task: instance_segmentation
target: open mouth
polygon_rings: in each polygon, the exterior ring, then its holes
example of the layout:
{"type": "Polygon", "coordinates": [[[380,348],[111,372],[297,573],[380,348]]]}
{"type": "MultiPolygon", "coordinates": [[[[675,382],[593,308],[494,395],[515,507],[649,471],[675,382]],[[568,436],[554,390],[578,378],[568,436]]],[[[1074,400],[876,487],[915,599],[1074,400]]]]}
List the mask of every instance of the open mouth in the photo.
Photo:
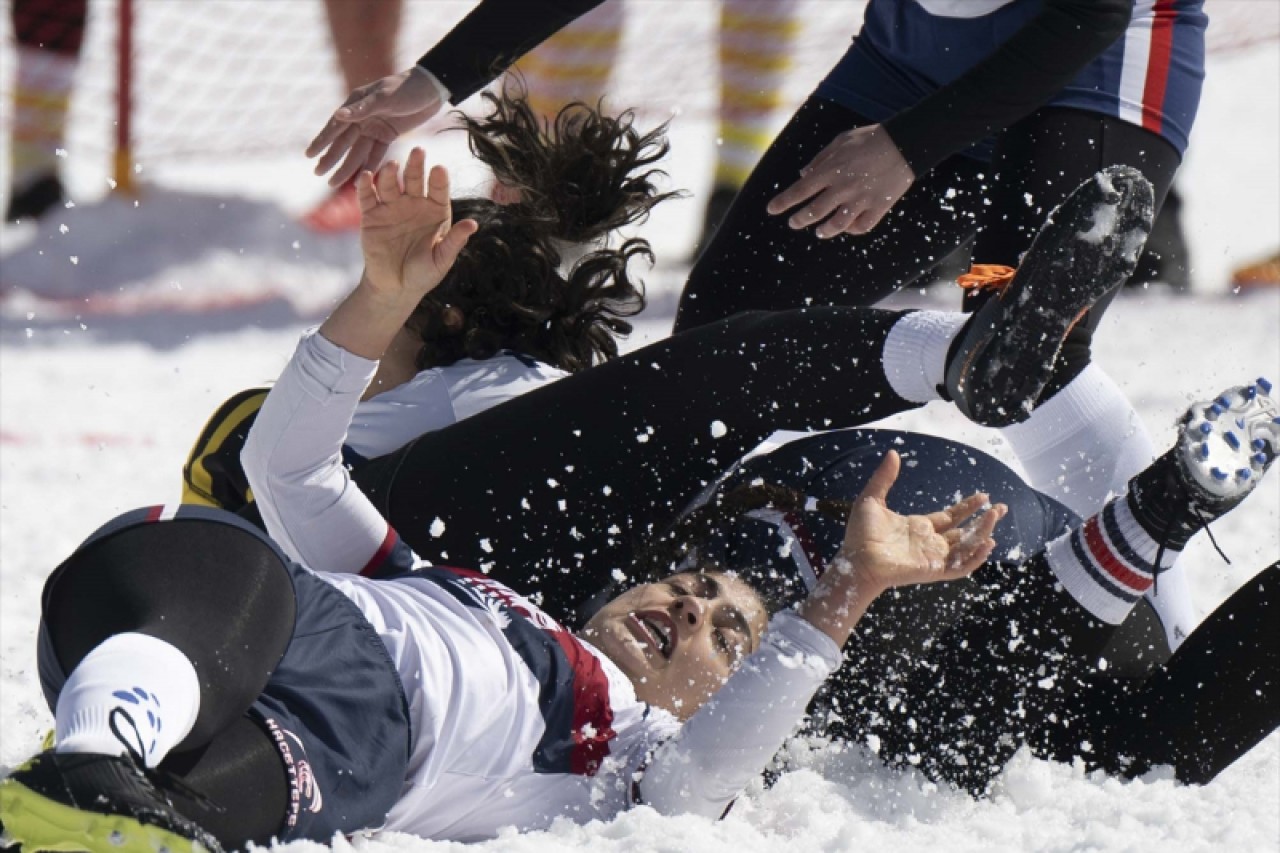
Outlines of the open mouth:
{"type": "Polygon", "coordinates": [[[673,654],[676,643],[676,627],[672,619],[666,614],[660,611],[645,611],[630,614],[628,620],[633,631],[663,658],[669,660],[673,654]]]}

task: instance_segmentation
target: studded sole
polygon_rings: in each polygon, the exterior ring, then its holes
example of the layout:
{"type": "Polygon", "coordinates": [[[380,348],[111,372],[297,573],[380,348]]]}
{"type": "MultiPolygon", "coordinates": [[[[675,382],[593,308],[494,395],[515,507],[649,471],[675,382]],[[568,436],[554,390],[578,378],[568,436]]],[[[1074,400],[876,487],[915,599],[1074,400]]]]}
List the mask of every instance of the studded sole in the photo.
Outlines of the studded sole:
{"type": "Polygon", "coordinates": [[[1255,383],[1227,390],[1214,399],[1193,404],[1183,419],[1180,441],[1180,460],[1185,470],[1202,491],[1216,499],[1234,502],[1252,490],[1261,477],[1280,454],[1280,404],[1272,394],[1273,385],[1263,377],[1255,383]]]}

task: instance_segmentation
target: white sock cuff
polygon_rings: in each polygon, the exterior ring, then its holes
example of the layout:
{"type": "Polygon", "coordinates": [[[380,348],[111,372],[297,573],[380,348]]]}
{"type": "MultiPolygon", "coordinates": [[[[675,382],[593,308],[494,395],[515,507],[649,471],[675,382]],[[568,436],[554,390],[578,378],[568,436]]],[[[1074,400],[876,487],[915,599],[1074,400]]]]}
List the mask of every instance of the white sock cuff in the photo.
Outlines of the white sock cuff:
{"type": "MultiPolygon", "coordinates": [[[[111,730],[110,719],[116,708],[127,712],[140,741],[130,743],[141,751],[148,766],[154,766],[184,739],[196,721],[200,703],[200,685],[193,664],[181,651],[163,640],[137,633],[116,634],[89,652],[69,676],[58,697],[55,713],[55,741],[57,751],[125,754],[125,748],[111,730]]],[[[131,737],[134,731],[126,729],[124,736],[131,737]]]]}
{"type": "Polygon", "coordinates": [[[885,374],[891,388],[901,397],[910,402],[925,403],[940,399],[937,388],[945,379],[947,353],[955,336],[971,315],[963,313],[920,310],[906,313],[891,328],[886,338],[882,356],[885,374]]]}
{"type": "MultiPolygon", "coordinates": [[[[1102,512],[1086,521],[1079,527],[1051,542],[1046,549],[1046,558],[1053,573],[1071,596],[1092,615],[1110,624],[1119,624],[1153,584],[1155,575],[1154,562],[1160,546],[1136,521],[1129,509],[1126,498],[1120,497],[1109,502],[1102,512]]],[[[1179,552],[1167,549],[1161,559],[1162,570],[1171,567],[1179,552]]]]}

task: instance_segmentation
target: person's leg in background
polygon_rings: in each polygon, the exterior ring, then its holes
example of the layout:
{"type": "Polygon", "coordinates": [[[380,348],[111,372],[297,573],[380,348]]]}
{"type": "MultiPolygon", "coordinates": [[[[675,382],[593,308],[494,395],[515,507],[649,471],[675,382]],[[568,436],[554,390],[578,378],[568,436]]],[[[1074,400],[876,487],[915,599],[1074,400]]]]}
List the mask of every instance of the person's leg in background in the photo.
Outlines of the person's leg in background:
{"type": "Polygon", "coordinates": [[[783,104],[785,79],[792,66],[792,54],[801,26],[796,0],[722,0],[719,14],[718,53],[720,74],[717,148],[711,189],[706,201],[702,230],[695,248],[695,253],[708,243],[736,195],[773,137],[773,125],[777,111],[783,104]]]}
{"type": "MultiPolygon", "coordinates": [[[[581,101],[593,105],[605,95],[620,51],[625,15],[623,0],[608,0],[549,38],[520,60],[504,80],[504,85],[524,85],[529,103],[535,112],[548,119],[553,118],[561,108],[572,102],[581,101]]],[[[611,109],[620,109],[624,104],[605,105],[611,109]]]]}
{"type": "Polygon", "coordinates": [[[65,135],[75,75],[78,68],[87,13],[87,0],[12,0],[11,17],[18,52],[11,145],[9,196],[5,219],[9,222],[36,220],[65,199],[65,189],[59,174],[59,152],[66,147],[65,135]]]}
{"type": "MultiPolygon", "coordinates": [[[[400,68],[396,61],[397,38],[403,11],[403,0],[325,0],[325,10],[331,38],[343,78],[346,92],[398,72],[400,68]]],[[[302,218],[303,224],[320,233],[355,232],[359,226],[359,209],[355,193],[355,183],[353,179],[334,191],[302,218]]]]}

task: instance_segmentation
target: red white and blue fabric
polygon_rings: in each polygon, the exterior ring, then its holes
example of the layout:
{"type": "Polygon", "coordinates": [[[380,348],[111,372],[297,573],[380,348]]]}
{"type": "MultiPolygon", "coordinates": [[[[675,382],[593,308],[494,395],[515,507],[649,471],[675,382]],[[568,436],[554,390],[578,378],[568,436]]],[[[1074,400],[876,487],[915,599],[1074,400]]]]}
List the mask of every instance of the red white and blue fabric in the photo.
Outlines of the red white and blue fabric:
{"type": "Polygon", "coordinates": [[[538,703],[545,722],[545,731],[532,755],[534,772],[595,775],[610,749],[610,742],[615,736],[608,681],[599,660],[568,630],[506,586],[478,572],[456,568],[434,567],[416,571],[413,576],[432,580],[465,605],[498,617],[505,638],[539,683],[538,703]]]}
{"type": "MultiPolygon", "coordinates": [[[[946,4],[931,0],[869,0],[862,29],[849,50],[819,86],[817,95],[841,104],[874,121],[883,121],[917,103],[940,87],[953,82],[1004,43],[1039,12],[1044,0],[960,0],[946,4]]],[[[1204,76],[1206,18],[1203,0],[1136,0],[1127,32],[1047,102],[1047,106],[1068,107],[1115,117],[1155,132],[1184,154],[1199,103],[1204,76]]],[[[963,152],[986,161],[992,154],[991,138],[963,152]]]]}
{"type": "Polygon", "coordinates": [[[1167,551],[1162,558],[1162,567],[1158,570],[1153,562],[1160,546],[1136,523],[1125,500],[1113,500],[1100,513],[1049,545],[1046,553],[1049,564],[1057,578],[1074,598],[1095,616],[1111,624],[1121,623],[1137,601],[1152,587],[1156,574],[1171,566],[1178,552],[1167,551]]]}

